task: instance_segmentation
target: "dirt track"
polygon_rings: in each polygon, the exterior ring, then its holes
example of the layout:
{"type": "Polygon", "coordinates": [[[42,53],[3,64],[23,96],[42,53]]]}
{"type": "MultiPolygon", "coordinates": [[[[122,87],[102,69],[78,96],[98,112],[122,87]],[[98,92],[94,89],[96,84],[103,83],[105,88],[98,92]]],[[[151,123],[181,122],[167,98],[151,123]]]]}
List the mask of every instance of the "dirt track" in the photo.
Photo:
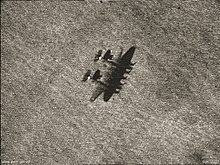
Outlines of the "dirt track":
{"type": "Polygon", "coordinates": [[[141,1],[93,2],[14,2],[7,1],[1,2],[1,144],[2,164],[6,164],[12,161],[26,161],[31,164],[75,164],[88,163],[92,164],[105,163],[141,164],[214,163],[220,163],[220,74],[220,4],[218,0],[198,1],[157,1],[153,0],[149,1],[139,0],[141,1]],[[95,87],[93,83],[82,83],[81,79],[86,69],[94,69],[93,60],[95,54],[100,49],[111,49],[116,56],[122,46],[125,52],[133,45],[137,47],[133,59],[136,63],[120,93],[115,95],[106,103],[100,96],[93,104],[89,100],[95,87]]]}

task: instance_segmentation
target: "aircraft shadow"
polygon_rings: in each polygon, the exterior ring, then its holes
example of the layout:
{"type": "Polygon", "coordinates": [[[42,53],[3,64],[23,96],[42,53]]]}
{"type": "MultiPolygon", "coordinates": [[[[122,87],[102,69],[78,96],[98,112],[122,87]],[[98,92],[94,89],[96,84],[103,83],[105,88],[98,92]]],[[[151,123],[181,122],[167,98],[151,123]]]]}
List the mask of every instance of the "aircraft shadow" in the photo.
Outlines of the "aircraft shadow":
{"type": "Polygon", "coordinates": [[[127,78],[123,75],[126,73],[130,73],[134,64],[134,63],[131,62],[132,59],[136,48],[133,45],[121,58],[119,61],[111,71],[111,73],[108,79],[106,84],[108,84],[104,91],[104,95],[103,99],[105,102],[109,101],[113,94],[115,93],[119,93],[122,88],[123,84],[122,82],[121,84],[121,80],[125,79],[127,78]]]}

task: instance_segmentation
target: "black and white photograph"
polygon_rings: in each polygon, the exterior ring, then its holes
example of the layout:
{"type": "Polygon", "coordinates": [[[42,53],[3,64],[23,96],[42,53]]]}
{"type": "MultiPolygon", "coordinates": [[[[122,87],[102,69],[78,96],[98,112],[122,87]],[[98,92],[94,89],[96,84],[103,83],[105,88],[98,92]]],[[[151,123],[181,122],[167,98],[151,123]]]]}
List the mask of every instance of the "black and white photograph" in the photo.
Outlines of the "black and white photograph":
{"type": "Polygon", "coordinates": [[[1,5],[1,165],[8,165],[102,165],[128,165],[201,164],[220,164],[220,0],[56,0],[19,0],[2,0],[1,5]]]}

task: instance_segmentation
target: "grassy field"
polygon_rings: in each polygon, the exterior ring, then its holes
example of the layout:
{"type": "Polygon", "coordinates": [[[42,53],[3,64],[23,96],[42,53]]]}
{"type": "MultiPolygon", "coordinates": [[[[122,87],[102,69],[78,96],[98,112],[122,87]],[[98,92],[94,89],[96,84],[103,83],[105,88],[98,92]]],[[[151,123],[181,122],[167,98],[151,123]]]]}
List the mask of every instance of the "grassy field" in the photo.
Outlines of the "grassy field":
{"type": "Polygon", "coordinates": [[[80,2],[68,1],[45,2],[5,1],[1,2],[1,164],[23,163],[36,165],[41,164],[113,164],[185,164],[220,163],[220,20],[220,4],[218,0],[196,1],[167,0],[111,1],[106,0],[102,2],[94,1],[84,1],[80,2]],[[101,49],[112,49],[112,54],[117,55],[122,47],[126,52],[133,44],[137,47],[132,61],[136,63],[120,93],[115,95],[107,102],[103,101],[102,96],[92,103],[89,101],[96,84],[80,82],[86,70],[98,68],[93,63],[94,55],[101,49]]]}

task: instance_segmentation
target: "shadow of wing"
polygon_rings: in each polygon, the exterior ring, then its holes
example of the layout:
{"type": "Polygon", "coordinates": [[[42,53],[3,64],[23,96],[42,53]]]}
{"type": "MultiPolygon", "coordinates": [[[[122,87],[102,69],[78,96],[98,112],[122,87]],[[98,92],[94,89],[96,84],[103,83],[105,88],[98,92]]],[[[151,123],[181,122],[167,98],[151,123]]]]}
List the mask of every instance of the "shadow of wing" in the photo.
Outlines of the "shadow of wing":
{"type": "Polygon", "coordinates": [[[123,66],[128,67],[126,66],[132,65],[131,61],[133,57],[135,50],[136,49],[135,46],[132,46],[123,56],[121,59],[120,64],[121,62],[121,66],[123,66]]]}
{"type": "Polygon", "coordinates": [[[123,78],[123,76],[124,72],[122,70],[124,69],[118,69],[120,70],[116,69],[118,70],[113,70],[108,81],[108,84],[110,85],[106,86],[106,88],[104,92],[104,96],[103,100],[106,102],[111,98],[114,93],[119,93],[119,91],[122,87],[120,86],[122,85],[121,81],[123,78]]]}
{"type": "Polygon", "coordinates": [[[131,65],[135,65],[131,63],[131,61],[132,59],[136,48],[133,45],[121,58],[118,64],[117,66],[116,64],[116,69],[112,71],[109,78],[108,83],[109,84],[104,91],[104,98],[103,98],[105,102],[109,101],[109,100],[112,96],[115,93],[119,93],[119,92],[122,87],[121,80],[126,78],[124,76],[125,73],[129,73],[132,69],[131,65]],[[129,69],[129,71],[126,71],[126,69],[129,69]]]}
{"type": "Polygon", "coordinates": [[[109,101],[109,100],[115,92],[115,89],[113,88],[109,88],[111,87],[107,88],[104,92],[104,96],[103,99],[105,102],[109,101]]]}

